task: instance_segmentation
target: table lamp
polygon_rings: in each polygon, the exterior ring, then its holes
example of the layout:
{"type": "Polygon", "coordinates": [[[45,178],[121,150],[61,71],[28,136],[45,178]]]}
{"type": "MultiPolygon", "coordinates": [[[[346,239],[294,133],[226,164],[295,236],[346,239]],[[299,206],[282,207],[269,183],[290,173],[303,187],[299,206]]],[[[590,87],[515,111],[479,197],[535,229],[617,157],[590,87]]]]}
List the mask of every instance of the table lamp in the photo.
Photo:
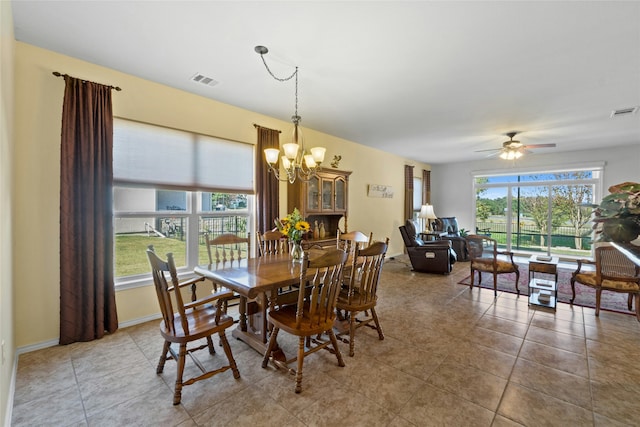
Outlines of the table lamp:
{"type": "Polygon", "coordinates": [[[436,219],[437,219],[437,217],[434,212],[433,206],[428,204],[424,205],[422,205],[421,208],[419,215],[420,218],[425,218],[426,222],[425,232],[430,233],[432,232],[431,224],[431,220],[436,219]]]}

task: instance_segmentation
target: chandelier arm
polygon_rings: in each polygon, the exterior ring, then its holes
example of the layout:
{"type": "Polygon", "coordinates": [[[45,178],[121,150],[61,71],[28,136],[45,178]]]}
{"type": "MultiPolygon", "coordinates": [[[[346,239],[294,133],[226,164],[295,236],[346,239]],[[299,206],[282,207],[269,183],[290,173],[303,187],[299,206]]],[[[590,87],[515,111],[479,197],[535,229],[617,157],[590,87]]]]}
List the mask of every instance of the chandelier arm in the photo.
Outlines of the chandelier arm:
{"type": "Polygon", "coordinates": [[[278,181],[283,182],[288,182],[293,183],[292,179],[291,181],[291,176],[288,170],[285,172],[287,172],[287,176],[286,178],[282,178],[278,169],[274,167],[269,164],[268,166],[269,166],[268,172],[274,174],[274,176],[278,181]]]}

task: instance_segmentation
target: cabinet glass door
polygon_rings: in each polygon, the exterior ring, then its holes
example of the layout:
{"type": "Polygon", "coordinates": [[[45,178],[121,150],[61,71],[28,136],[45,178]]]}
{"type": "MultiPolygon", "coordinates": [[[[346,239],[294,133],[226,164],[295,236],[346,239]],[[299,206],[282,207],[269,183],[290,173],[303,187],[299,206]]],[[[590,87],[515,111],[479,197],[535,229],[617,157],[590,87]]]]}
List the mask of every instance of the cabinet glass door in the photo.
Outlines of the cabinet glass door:
{"type": "Polygon", "coordinates": [[[333,180],[322,180],[322,210],[333,210],[333,180]]]}
{"type": "Polygon", "coordinates": [[[339,210],[343,211],[346,210],[346,182],[343,178],[338,178],[335,182],[335,210],[339,210]]]}
{"type": "Polygon", "coordinates": [[[306,196],[307,200],[307,211],[319,211],[319,191],[320,181],[318,177],[311,178],[307,184],[307,192],[306,196]]]}

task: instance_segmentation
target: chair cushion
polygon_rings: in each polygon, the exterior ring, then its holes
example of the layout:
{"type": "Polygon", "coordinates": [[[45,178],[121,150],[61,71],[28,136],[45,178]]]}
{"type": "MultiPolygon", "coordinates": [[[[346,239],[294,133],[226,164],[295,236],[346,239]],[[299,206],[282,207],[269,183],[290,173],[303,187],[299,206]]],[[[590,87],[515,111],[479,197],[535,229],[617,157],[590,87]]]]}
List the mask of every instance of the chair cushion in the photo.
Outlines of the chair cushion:
{"type": "Polygon", "coordinates": [[[597,287],[596,275],[595,273],[589,272],[585,272],[583,273],[579,273],[574,275],[574,279],[582,284],[593,287],[597,287]]]}
{"type": "MultiPolygon", "coordinates": [[[[474,269],[487,272],[493,272],[493,266],[494,260],[491,258],[477,258],[472,261],[472,265],[471,268],[474,269]]],[[[519,269],[510,262],[501,260],[496,260],[497,268],[497,272],[500,273],[514,272],[519,269]]]]}
{"type": "MultiPolygon", "coordinates": [[[[633,282],[610,280],[606,279],[602,281],[602,289],[609,289],[623,291],[640,291],[639,283],[633,282]]],[[[595,272],[583,272],[581,273],[575,274],[574,278],[578,282],[585,285],[593,287],[597,287],[597,277],[595,272]]]]}

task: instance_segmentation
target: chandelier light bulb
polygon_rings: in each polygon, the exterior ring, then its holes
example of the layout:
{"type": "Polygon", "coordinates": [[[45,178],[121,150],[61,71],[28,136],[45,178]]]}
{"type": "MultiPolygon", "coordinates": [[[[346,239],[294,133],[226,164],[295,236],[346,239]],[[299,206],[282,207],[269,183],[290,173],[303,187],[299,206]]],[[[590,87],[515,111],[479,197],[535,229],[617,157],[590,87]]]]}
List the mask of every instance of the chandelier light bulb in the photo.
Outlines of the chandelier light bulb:
{"type": "Polygon", "coordinates": [[[295,143],[288,143],[283,145],[283,148],[285,156],[290,160],[292,160],[296,159],[298,153],[299,147],[299,145],[295,143]]]}
{"type": "Polygon", "coordinates": [[[267,163],[271,164],[272,165],[277,164],[280,153],[279,149],[271,148],[269,149],[265,149],[265,156],[267,163]]]}

